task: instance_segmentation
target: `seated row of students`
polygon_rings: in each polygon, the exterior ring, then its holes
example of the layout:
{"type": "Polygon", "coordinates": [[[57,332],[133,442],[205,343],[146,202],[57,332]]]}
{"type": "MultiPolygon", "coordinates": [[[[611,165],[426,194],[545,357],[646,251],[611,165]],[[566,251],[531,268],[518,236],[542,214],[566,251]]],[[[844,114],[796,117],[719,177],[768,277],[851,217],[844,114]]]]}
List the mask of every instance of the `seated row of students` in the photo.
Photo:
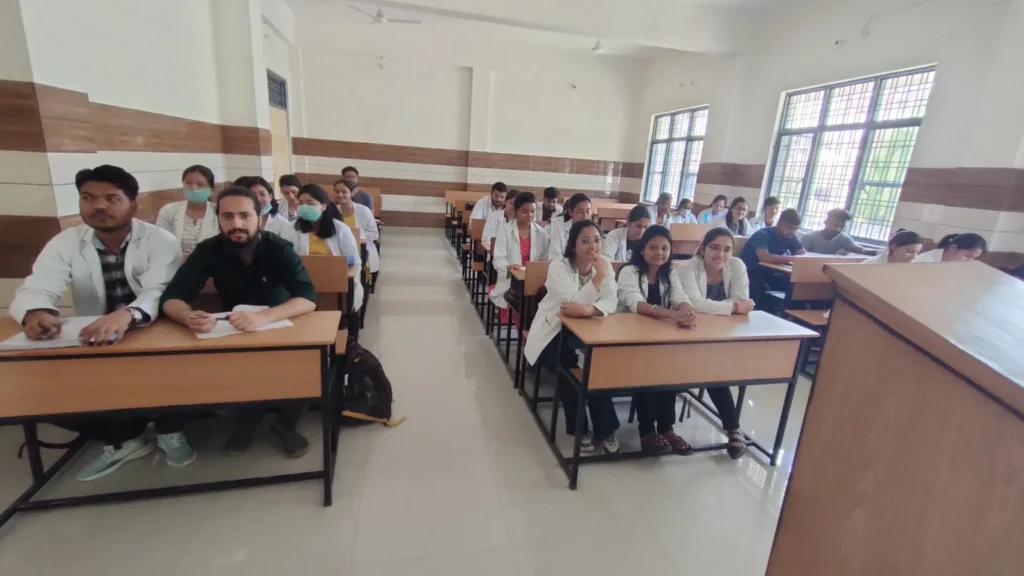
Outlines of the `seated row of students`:
{"type": "MultiPolygon", "coordinates": [[[[352,232],[340,221],[324,190],[312,183],[301,187],[296,195],[296,221],[293,225],[275,213],[270,184],[260,177],[245,177],[220,192],[213,203],[206,192],[214,186],[213,172],[202,166],[189,167],[183,174],[184,203],[162,210],[158,221],[170,230],[135,219],[139,186],[134,176],[119,167],[106,165],[80,171],[75,178],[83,224],[62,231],[45,245],[10,306],[10,315],[23,326],[25,335],[32,340],[55,339],[61,332],[59,301],[70,287],[73,294],[75,315],[100,317],[77,334],[83,345],[102,346],[119,342],[127,332],[147,326],[161,314],[197,333],[209,332],[217,324],[214,316],[191,307],[210,278],[223,305],[229,310],[240,304],[269,307],[260,312],[234,312],[226,319],[235,328],[247,332],[274,321],[292,318],[315,309],[316,293],[298,252],[344,255],[360,261],[352,232]],[[217,226],[212,234],[206,222],[212,217],[217,226]],[[183,263],[183,248],[189,253],[183,263]],[[276,226],[278,234],[266,230],[276,226]]],[[[155,421],[156,446],[165,452],[170,466],[186,466],[196,458],[182,431],[186,420],[178,415],[153,418],[125,417],[61,420],[55,424],[90,435],[105,444],[104,452],[77,475],[80,480],[92,480],[115,471],[126,462],[143,457],[155,448],[143,432],[150,421],[155,421]]],[[[307,451],[310,444],[294,429],[302,409],[283,410],[270,430],[289,457],[299,457],[307,451]]],[[[235,428],[223,446],[228,452],[239,453],[247,447],[264,412],[245,410],[236,414],[235,428]]]]}

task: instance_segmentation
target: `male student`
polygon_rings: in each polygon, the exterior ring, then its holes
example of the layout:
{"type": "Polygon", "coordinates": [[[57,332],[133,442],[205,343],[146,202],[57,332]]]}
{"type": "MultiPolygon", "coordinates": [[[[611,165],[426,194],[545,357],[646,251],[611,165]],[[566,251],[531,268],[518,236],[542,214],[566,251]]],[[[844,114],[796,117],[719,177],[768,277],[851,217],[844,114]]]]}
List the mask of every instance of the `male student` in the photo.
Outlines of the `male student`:
{"type": "Polygon", "coordinates": [[[515,189],[511,189],[505,196],[505,207],[503,211],[494,211],[487,219],[485,225],[481,233],[481,242],[486,251],[491,249],[491,241],[496,237],[503,226],[507,223],[515,219],[516,212],[515,207],[515,200],[520,192],[515,189]]]}
{"type": "Polygon", "coordinates": [[[535,212],[535,217],[538,222],[545,222],[549,224],[553,223],[557,217],[562,215],[563,211],[562,207],[558,202],[560,195],[559,189],[552,187],[546,187],[543,193],[543,198],[542,209],[535,212]]]}
{"type": "MultiPolygon", "coordinates": [[[[292,318],[315,310],[316,293],[307,271],[290,243],[276,235],[262,231],[259,226],[260,203],[256,193],[246,188],[237,186],[225,189],[217,196],[217,211],[220,234],[198,244],[193,252],[168,285],[160,301],[163,313],[169,318],[197,333],[206,333],[214,328],[218,320],[208,313],[192,309],[189,303],[194,301],[210,278],[225,309],[230,310],[239,305],[268,306],[266,310],[234,312],[228,316],[228,322],[236,329],[247,332],[273,322],[292,318]]],[[[269,431],[281,444],[286,455],[291,458],[297,458],[308,452],[309,442],[295,430],[305,406],[281,408],[269,431]]],[[[237,416],[235,428],[224,444],[225,451],[236,454],[244,452],[250,444],[256,428],[266,413],[264,408],[242,410],[237,416]]]]}
{"type": "Polygon", "coordinates": [[[845,227],[852,218],[851,213],[842,208],[836,208],[827,213],[824,229],[805,234],[801,239],[802,244],[808,252],[828,255],[851,253],[871,255],[876,255],[876,251],[861,247],[854,239],[844,232],[845,227]]]}
{"type": "MultiPolygon", "coordinates": [[[[10,307],[10,315],[24,327],[25,336],[34,341],[56,338],[62,330],[58,303],[67,289],[72,288],[76,316],[100,316],[77,334],[84,346],[101,346],[118,343],[130,330],[146,326],[158,316],[160,295],[182,262],[180,244],[170,232],[135,218],[139,188],[137,180],[122,168],[105,165],[77,172],[74,182],[79,193],[79,208],[83,224],[64,230],[48,242],[35,261],[32,272],[18,290],[10,307]]],[[[56,422],[59,426],[83,433],[105,444],[104,452],[76,475],[79,480],[88,481],[110,474],[127,462],[148,455],[155,448],[144,433],[150,418],[113,417],[56,422]]],[[[173,417],[156,419],[157,445],[166,452],[168,464],[177,467],[188,465],[196,456],[182,433],[184,421],[173,417]]]]}
{"type": "Polygon", "coordinates": [[[749,226],[752,232],[765,228],[769,228],[775,225],[777,216],[781,206],[781,200],[777,197],[767,197],[764,203],[762,214],[749,221],[749,226]]]}
{"type": "Polygon", "coordinates": [[[374,201],[372,196],[364,190],[358,187],[359,181],[359,172],[354,166],[347,166],[341,171],[342,178],[351,191],[353,192],[352,197],[353,202],[369,208],[371,215],[374,211],[374,201]]]}
{"type": "Polygon", "coordinates": [[[800,255],[806,252],[796,234],[801,222],[800,214],[795,209],[786,209],[781,213],[775,226],[762,229],[752,234],[741,252],[741,258],[746,265],[750,283],[750,294],[760,309],[769,309],[771,304],[764,296],[766,291],[771,290],[786,291],[788,278],[775,274],[773,270],[762,267],[760,263],[793,264],[793,256],[800,255]]]}
{"type": "Polygon", "coordinates": [[[481,219],[486,221],[491,214],[496,211],[502,211],[504,208],[504,201],[508,188],[503,182],[497,182],[492,185],[489,199],[481,199],[476,202],[470,215],[470,219],[481,219]]]}

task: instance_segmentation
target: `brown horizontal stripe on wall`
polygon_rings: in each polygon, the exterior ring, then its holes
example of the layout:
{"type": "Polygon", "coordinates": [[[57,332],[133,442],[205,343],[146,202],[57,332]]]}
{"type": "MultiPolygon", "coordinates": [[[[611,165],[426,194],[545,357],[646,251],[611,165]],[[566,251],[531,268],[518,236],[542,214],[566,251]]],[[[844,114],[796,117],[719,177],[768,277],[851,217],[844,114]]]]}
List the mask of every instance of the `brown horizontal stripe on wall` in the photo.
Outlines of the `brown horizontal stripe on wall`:
{"type": "Polygon", "coordinates": [[[636,193],[624,192],[619,192],[617,196],[618,201],[622,203],[636,204],[640,203],[640,194],[636,193]]]}
{"type": "MultiPolygon", "coordinates": [[[[539,172],[587,175],[595,175],[605,177],[622,177],[625,163],[617,161],[611,161],[528,155],[469,151],[469,167],[474,168],[515,170],[539,172]]],[[[633,172],[635,168],[631,166],[629,170],[633,172]]],[[[642,175],[642,164],[640,169],[642,175]]]]}
{"type": "Polygon", "coordinates": [[[22,278],[31,273],[32,266],[37,256],[48,241],[61,231],[59,219],[55,217],[21,216],[0,215],[0,228],[3,232],[0,236],[0,254],[4,254],[0,261],[0,278],[22,278]]]}
{"type": "MultiPolygon", "coordinates": [[[[426,180],[388,178],[360,177],[360,185],[372,188],[379,188],[382,194],[434,197],[443,198],[445,191],[465,189],[465,182],[441,182],[426,180]]],[[[340,174],[299,173],[295,175],[304,183],[316,183],[329,190],[336,181],[340,179],[340,174]]]]}
{"type": "Polygon", "coordinates": [[[424,164],[432,164],[464,167],[468,165],[468,151],[457,150],[345,141],[292,137],[292,154],[298,155],[356,159],[424,164]]]}
{"type": "Polygon", "coordinates": [[[644,163],[627,162],[623,162],[621,177],[638,178],[642,178],[644,171],[644,163]]]}
{"type": "Polygon", "coordinates": [[[760,189],[762,185],[766,167],[761,165],[712,162],[700,164],[696,183],[714,185],[724,185],[760,189]]]}
{"type": "Polygon", "coordinates": [[[390,227],[420,227],[443,228],[446,214],[440,213],[409,212],[403,211],[394,211],[382,210],[380,219],[385,228],[384,235],[386,237],[386,229],[390,227]]]}
{"type": "Polygon", "coordinates": [[[35,89],[35,85],[31,83],[10,81],[0,81],[0,149],[39,152],[46,152],[46,144],[40,117],[39,104],[35,89]]]}
{"type": "Polygon", "coordinates": [[[86,93],[62,89],[40,84],[34,84],[39,107],[39,113],[47,151],[72,152],[96,152],[96,148],[93,114],[93,109],[86,93]]]}
{"type": "Polygon", "coordinates": [[[1001,211],[1024,212],[1024,170],[1012,168],[912,168],[908,169],[900,197],[900,201],[933,204],[947,206],[1001,211]]]}

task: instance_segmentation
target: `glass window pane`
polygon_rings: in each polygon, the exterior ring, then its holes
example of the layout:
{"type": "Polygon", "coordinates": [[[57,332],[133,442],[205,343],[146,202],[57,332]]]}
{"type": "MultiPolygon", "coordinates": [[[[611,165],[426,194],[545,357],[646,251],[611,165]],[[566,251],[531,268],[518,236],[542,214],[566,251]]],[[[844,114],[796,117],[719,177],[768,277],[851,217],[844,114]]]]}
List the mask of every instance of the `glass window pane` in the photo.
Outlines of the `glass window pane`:
{"type": "Polygon", "coordinates": [[[671,120],[670,116],[666,115],[655,118],[654,139],[659,140],[668,138],[671,120]]]}
{"type": "Polygon", "coordinates": [[[867,121],[875,81],[870,81],[857,84],[844,86],[830,90],[829,103],[825,125],[859,124],[867,121]]]}
{"type": "Polygon", "coordinates": [[[935,71],[932,70],[885,79],[882,83],[878,107],[874,116],[876,121],[888,121],[915,118],[920,118],[924,116],[934,80],[935,71]]]}
{"type": "Polygon", "coordinates": [[[847,232],[856,237],[884,241],[888,239],[891,225],[918,131],[917,126],[896,129],[876,130],[869,133],[861,175],[851,207],[854,217],[847,232]]]}
{"type": "MultiPolygon", "coordinates": [[[[693,199],[695,193],[697,174],[687,174],[684,178],[681,193],[683,197],[693,199]]],[[[676,205],[678,205],[678,201],[677,199],[676,205]]]]}
{"type": "Polygon", "coordinates": [[[690,112],[675,114],[673,121],[672,130],[672,138],[681,138],[686,137],[689,129],[690,121],[690,112]]]}
{"type": "Polygon", "coordinates": [[[685,140],[672,142],[669,149],[668,158],[662,185],[660,192],[673,194],[673,199],[678,192],[681,180],[686,142],[685,140]]]}
{"type": "Polygon", "coordinates": [[[813,136],[808,134],[782,136],[779,141],[779,145],[769,190],[769,195],[779,197],[782,203],[783,208],[798,208],[800,195],[804,180],[808,159],[810,155],[813,136]]]}
{"type": "Polygon", "coordinates": [[[702,109],[694,112],[693,114],[691,136],[704,136],[706,132],[708,117],[708,109],[702,109]]]}
{"type": "Polygon", "coordinates": [[[802,228],[811,230],[820,228],[823,224],[828,210],[845,207],[855,167],[861,140],[864,136],[864,129],[857,130],[831,131],[821,133],[803,211],[802,228]]]}
{"type": "Polygon", "coordinates": [[[782,128],[789,129],[809,128],[818,126],[825,93],[825,89],[813,92],[797,94],[788,97],[788,104],[782,128]]]}
{"type": "Polygon", "coordinates": [[[644,199],[647,202],[654,203],[661,187],[662,177],[662,173],[658,172],[659,173],[651,173],[649,180],[649,184],[645,192],[644,199]]]}
{"type": "Polygon", "coordinates": [[[686,163],[686,173],[689,175],[695,175],[698,173],[701,159],[703,146],[704,142],[702,141],[692,141],[689,152],[689,156],[686,163]]]}

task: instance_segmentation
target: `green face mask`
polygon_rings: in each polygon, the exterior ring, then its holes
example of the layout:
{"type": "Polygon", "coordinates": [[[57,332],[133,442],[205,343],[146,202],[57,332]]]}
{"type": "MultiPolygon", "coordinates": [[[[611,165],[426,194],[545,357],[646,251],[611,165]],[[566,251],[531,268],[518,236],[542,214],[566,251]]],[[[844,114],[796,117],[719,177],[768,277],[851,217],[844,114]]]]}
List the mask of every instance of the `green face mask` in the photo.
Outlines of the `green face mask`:
{"type": "Polygon", "coordinates": [[[184,188],[184,194],[187,201],[193,203],[201,203],[206,202],[210,199],[212,192],[211,188],[191,189],[184,188]]]}
{"type": "Polygon", "coordinates": [[[297,216],[301,219],[310,222],[316,222],[320,217],[320,211],[317,207],[310,205],[300,205],[297,209],[297,216]]]}

